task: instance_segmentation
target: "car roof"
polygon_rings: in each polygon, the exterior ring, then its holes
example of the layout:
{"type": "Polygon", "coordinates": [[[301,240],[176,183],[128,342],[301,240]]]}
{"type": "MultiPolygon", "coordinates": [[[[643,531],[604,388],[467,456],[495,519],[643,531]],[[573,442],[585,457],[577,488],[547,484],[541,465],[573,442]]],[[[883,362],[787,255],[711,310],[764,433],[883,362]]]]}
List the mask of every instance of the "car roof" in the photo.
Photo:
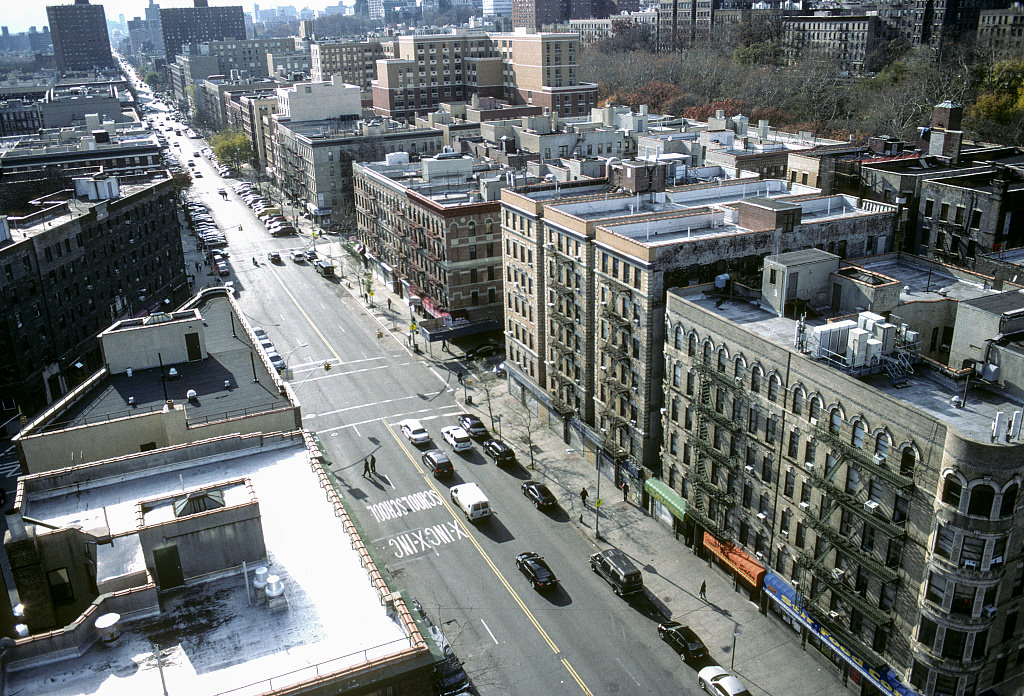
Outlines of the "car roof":
{"type": "Polygon", "coordinates": [[[423,454],[424,457],[429,457],[439,462],[450,461],[450,459],[446,453],[442,450],[438,449],[429,450],[423,454]]]}
{"type": "Polygon", "coordinates": [[[399,427],[417,427],[422,428],[422,424],[419,420],[415,419],[405,419],[399,422],[399,427]]]}

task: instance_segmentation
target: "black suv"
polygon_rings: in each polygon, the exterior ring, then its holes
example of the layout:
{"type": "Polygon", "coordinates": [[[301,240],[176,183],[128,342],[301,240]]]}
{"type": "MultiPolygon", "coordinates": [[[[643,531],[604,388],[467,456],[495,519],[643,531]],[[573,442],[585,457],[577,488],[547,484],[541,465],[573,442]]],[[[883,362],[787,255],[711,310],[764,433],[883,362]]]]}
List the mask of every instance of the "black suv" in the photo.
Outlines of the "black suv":
{"type": "Polygon", "coordinates": [[[451,460],[443,450],[437,449],[426,451],[422,456],[422,462],[433,474],[437,478],[444,478],[451,477],[454,472],[453,466],[451,460]]]}
{"type": "Polygon", "coordinates": [[[688,626],[684,626],[674,621],[669,621],[658,625],[659,637],[673,648],[681,657],[684,661],[688,661],[708,657],[708,651],[705,645],[696,633],[688,626]]]}
{"type": "Polygon", "coordinates": [[[483,445],[483,449],[486,455],[493,459],[497,465],[511,464],[516,461],[515,453],[509,446],[502,441],[497,439],[492,439],[486,441],[483,445]]]}
{"type": "Polygon", "coordinates": [[[601,576],[609,583],[616,595],[626,595],[642,593],[644,588],[642,575],[640,571],[625,554],[620,550],[613,548],[590,555],[590,564],[593,571],[601,576]]]}

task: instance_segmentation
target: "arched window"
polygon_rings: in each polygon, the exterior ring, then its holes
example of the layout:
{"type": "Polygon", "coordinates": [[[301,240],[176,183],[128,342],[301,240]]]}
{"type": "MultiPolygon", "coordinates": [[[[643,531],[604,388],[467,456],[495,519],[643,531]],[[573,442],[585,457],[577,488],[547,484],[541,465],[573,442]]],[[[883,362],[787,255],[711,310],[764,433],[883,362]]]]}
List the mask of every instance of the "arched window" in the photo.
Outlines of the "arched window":
{"type": "Polygon", "coordinates": [[[737,356],[735,360],[734,377],[738,380],[742,380],[744,371],[744,366],[743,361],[741,357],[737,356]]]}
{"type": "Polygon", "coordinates": [[[486,234],[491,235],[493,232],[493,228],[494,224],[492,220],[488,218],[485,223],[485,228],[486,234]]]}
{"type": "Polygon", "coordinates": [[[769,377],[768,388],[768,399],[772,402],[777,402],[779,397],[780,381],[777,375],[773,374],[769,377]]]}
{"type": "Polygon", "coordinates": [[[674,341],[674,348],[680,350],[683,348],[683,331],[681,326],[677,326],[675,330],[674,341]]]}
{"type": "Polygon", "coordinates": [[[945,477],[942,493],[942,502],[955,508],[959,508],[962,492],[962,484],[956,476],[950,474],[945,477]]]}
{"type": "Polygon", "coordinates": [[[813,420],[819,420],[821,417],[821,407],[822,405],[820,399],[816,397],[811,397],[810,403],[809,418],[813,420]]]}
{"type": "Polygon", "coordinates": [[[914,474],[916,466],[916,452],[910,445],[906,445],[901,452],[900,473],[901,476],[912,477],[914,474]]]}
{"type": "Polygon", "coordinates": [[[801,415],[803,411],[805,397],[801,388],[797,388],[793,390],[792,412],[796,415],[801,415]]]}
{"type": "Polygon", "coordinates": [[[474,236],[476,233],[476,221],[470,220],[467,225],[468,233],[470,236],[474,236]]]}
{"type": "Polygon", "coordinates": [[[970,492],[970,496],[968,506],[968,514],[989,517],[991,516],[995,493],[994,488],[986,484],[981,484],[973,487],[970,492]]]}
{"type": "Polygon", "coordinates": [[[710,342],[705,342],[703,345],[703,354],[702,359],[704,365],[711,365],[711,346],[710,342]]]}
{"type": "Polygon", "coordinates": [[[839,435],[842,421],[842,416],[840,410],[837,408],[833,408],[830,414],[829,432],[835,435],[839,435]]]}
{"type": "Polygon", "coordinates": [[[759,393],[761,386],[761,371],[760,367],[756,366],[751,370],[751,391],[755,393],[759,393]]]}
{"type": "Polygon", "coordinates": [[[693,357],[696,352],[696,348],[697,340],[695,335],[691,333],[688,339],[688,356],[693,357]]]}
{"type": "Polygon", "coordinates": [[[1006,488],[1003,494],[1000,510],[1000,517],[1009,517],[1013,515],[1015,509],[1019,487],[1015,482],[1006,488]]]}
{"type": "Polygon", "coordinates": [[[889,459],[889,437],[884,431],[875,436],[875,454],[880,455],[883,461],[889,459]]]}
{"type": "Polygon", "coordinates": [[[851,443],[854,447],[863,448],[864,439],[866,430],[863,421],[857,420],[854,424],[851,439],[851,443]]]}
{"type": "Polygon", "coordinates": [[[723,348],[718,351],[718,357],[717,368],[719,373],[724,373],[726,369],[727,358],[725,349],[723,348]]]}

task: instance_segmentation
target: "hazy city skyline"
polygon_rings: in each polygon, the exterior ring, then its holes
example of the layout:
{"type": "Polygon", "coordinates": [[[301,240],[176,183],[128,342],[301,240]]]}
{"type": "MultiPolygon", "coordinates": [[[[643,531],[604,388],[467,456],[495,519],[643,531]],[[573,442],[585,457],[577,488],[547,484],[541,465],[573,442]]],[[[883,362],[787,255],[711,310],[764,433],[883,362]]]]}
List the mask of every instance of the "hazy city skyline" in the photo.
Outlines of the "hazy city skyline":
{"type": "MultiPolygon", "coordinates": [[[[0,25],[7,26],[11,34],[27,31],[30,26],[35,26],[40,32],[47,23],[46,7],[50,5],[73,4],[73,0],[58,1],[32,0],[32,2],[19,4],[13,3],[4,3],[4,7],[0,10],[0,25]]],[[[300,1],[274,0],[263,3],[250,0],[209,0],[210,6],[221,6],[242,5],[246,12],[251,12],[255,3],[264,8],[271,8],[280,5],[292,5],[298,9],[308,7],[314,10],[321,10],[330,5],[336,5],[338,0],[304,0],[300,1]]],[[[119,14],[124,14],[127,20],[137,17],[143,17],[149,0],[90,0],[90,4],[105,6],[108,21],[117,19],[119,14]]],[[[193,6],[192,0],[156,0],[156,4],[164,8],[193,6]]]]}

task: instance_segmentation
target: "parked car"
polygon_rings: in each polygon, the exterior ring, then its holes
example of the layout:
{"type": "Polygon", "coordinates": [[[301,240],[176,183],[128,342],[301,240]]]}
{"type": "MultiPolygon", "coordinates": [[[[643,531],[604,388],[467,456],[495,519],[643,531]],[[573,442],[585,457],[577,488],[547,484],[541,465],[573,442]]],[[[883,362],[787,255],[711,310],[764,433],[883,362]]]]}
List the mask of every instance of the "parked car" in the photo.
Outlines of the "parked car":
{"type": "Polygon", "coordinates": [[[461,426],[448,426],[441,429],[442,436],[453,448],[455,451],[459,452],[472,449],[472,442],[467,432],[461,426]]]}
{"type": "Polygon", "coordinates": [[[466,352],[466,358],[470,360],[479,360],[488,358],[503,353],[503,347],[494,343],[486,343],[471,349],[466,352]]]}
{"type": "Polygon", "coordinates": [[[472,414],[464,413],[457,416],[458,424],[473,438],[481,438],[488,434],[487,430],[479,418],[472,414]]]}
{"type": "Polygon", "coordinates": [[[404,435],[414,444],[423,444],[430,441],[430,436],[423,426],[421,422],[415,419],[405,419],[398,424],[404,435]]]}
{"type": "Polygon", "coordinates": [[[230,271],[228,267],[225,263],[217,263],[215,266],[216,273],[220,276],[226,276],[230,275],[230,271]]]}
{"type": "Polygon", "coordinates": [[[738,678],[732,675],[721,666],[716,665],[703,668],[698,673],[698,684],[703,691],[719,696],[751,696],[749,691],[738,678]]]}
{"type": "Polygon", "coordinates": [[[616,594],[621,596],[642,593],[644,588],[642,575],[640,571],[625,554],[619,549],[612,548],[590,555],[590,564],[593,571],[605,579],[616,594]]]}
{"type": "Polygon", "coordinates": [[[483,447],[484,453],[495,461],[496,464],[501,465],[514,463],[516,460],[515,454],[511,447],[499,439],[491,439],[484,442],[483,447]]]}
{"type": "Polygon", "coordinates": [[[313,249],[309,249],[304,252],[304,254],[307,260],[311,262],[318,258],[317,252],[313,249]]]}
{"type": "Polygon", "coordinates": [[[555,575],[543,557],[533,551],[519,554],[516,558],[516,564],[519,569],[537,591],[551,590],[557,586],[558,581],[555,575]]]}
{"type": "Polygon", "coordinates": [[[684,661],[688,661],[707,657],[709,652],[701,639],[689,626],[685,626],[675,621],[668,621],[659,625],[657,630],[660,638],[671,646],[684,661]]]}
{"type": "Polygon", "coordinates": [[[528,480],[521,485],[521,489],[524,495],[533,502],[538,509],[543,508],[548,508],[556,504],[557,500],[548,487],[544,484],[534,480],[528,480]]]}
{"type": "Polygon", "coordinates": [[[267,255],[268,260],[273,263],[282,263],[282,259],[280,253],[276,251],[269,251],[267,255]]]}
{"type": "Polygon", "coordinates": [[[431,471],[435,478],[444,478],[451,477],[454,473],[454,469],[451,461],[447,454],[442,450],[438,449],[434,449],[426,451],[422,456],[422,461],[425,467],[431,471]]]}
{"type": "Polygon", "coordinates": [[[291,252],[291,259],[296,263],[304,263],[306,259],[304,255],[301,251],[296,250],[291,252]]]}

